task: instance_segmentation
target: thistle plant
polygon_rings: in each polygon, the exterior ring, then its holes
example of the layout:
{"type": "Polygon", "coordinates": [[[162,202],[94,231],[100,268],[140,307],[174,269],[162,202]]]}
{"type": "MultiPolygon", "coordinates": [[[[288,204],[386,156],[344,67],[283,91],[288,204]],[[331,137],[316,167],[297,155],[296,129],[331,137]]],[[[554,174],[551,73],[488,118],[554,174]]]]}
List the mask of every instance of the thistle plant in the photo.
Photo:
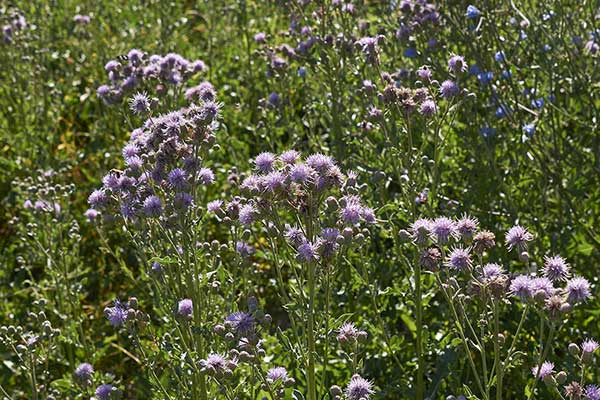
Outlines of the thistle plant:
{"type": "Polygon", "coordinates": [[[419,261],[423,269],[434,276],[438,288],[446,302],[475,383],[475,389],[469,388],[469,395],[476,394],[484,399],[491,399],[492,392],[497,400],[503,397],[503,385],[511,370],[524,363],[533,363],[532,370],[535,378],[528,389],[529,397],[534,393],[539,379],[550,374],[550,365],[547,360],[555,344],[554,340],[559,329],[564,326],[573,308],[591,298],[590,284],[586,279],[572,274],[570,266],[559,256],[545,256],[544,267],[538,270],[532,269],[528,248],[534,237],[526,228],[516,225],[507,231],[505,237],[507,250],[511,253],[517,253],[519,261],[525,264],[525,271],[519,274],[508,272],[501,262],[485,262],[496,246],[496,237],[491,231],[480,230],[477,219],[465,216],[457,221],[442,216],[433,220],[417,219],[403,235],[411,240],[420,253],[419,261]],[[539,324],[538,343],[534,359],[523,359],[528,352],[519,349],[522,339],[521,334],[532,313],[539,324]],[[510,308],[515,307],[515,303],[521,307],[521,318],[516,328],[501,324],[510,308]]]}
{"type": "Polygon", "coordinates": [[[281,300],[286,310],[292,327],[289,336],[280,330],[279,335],[285,343],[289,343],[289,351],[299,359],[305,372],[305,391],[307,400],[322,397],[327,387],[331,332],[338,327],[331,323],[336,319],[331,313],[331,296],[344,255],[354,247],[365,243],[368,239],[368,225],[376,222],[375,212],[363,203],[359,195],[356,173],[349,172],[345,176],[332,159],[322,154],[313,154],[302,160],[298,152],[290,150],[278,155],[270,153],[261,153],[254,159],[255,171],[241,182],[240,188],[244,193],[244,197],[230,201],[220,212],[238,220],[238,227],[233,229],[242,230],[243,237],[258,243],[264,235],[269,252],[268,257],[273,266],[281,300]],[[324,317],[317,319],[318,310],[324,310],[324,317]]]}

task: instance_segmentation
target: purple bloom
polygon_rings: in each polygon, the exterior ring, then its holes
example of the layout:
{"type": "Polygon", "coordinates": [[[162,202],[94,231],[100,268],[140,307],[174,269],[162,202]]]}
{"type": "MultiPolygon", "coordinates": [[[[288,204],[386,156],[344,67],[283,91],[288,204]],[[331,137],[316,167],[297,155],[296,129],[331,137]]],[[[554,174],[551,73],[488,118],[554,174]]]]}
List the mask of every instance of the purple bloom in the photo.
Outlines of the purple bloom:
{"type": "Polygon", "coordinates": [[[434,101],[430,99],[426,99],[428,100],[423,101],[421,105],[419,110],[422,115],[426,117],[430,117],[434,115],[437,111],[437,107],[434,101]]]}
{"type": "Polygon", "coordinates": [[[355,225],[359,223],[360,219],[363,209],[362,205],[358,201],[351,197],[347,196],[346,206],[340,210],[340,217],[344,223],[351,225],[355,225]]]}
{"type": "Polygon", "coordinates": [[[146,198],[143,203],[143,208],[144,212],[147,216],[154,217],[159,216],[162,212],[162,202],[159,197],[155,195],[151,195],[146,198]]]}
{"type": "Polygon", "coordinates": [[[168,174],[168,181],[172,188],[176,190],[180,190],[184,189],[187,185],[187,174],[182,168],[177,168],[173,170],[168,174]]]}
{"type": "Polygon", "coordinates": [[[142,92],[143,93],[138,92],[129,100],[130,110],[135,114],[140,114],[148,112],[150,109],[150,100],[146,93],[142,92]]]}
{"type": "Polygon", "coordinates": [[[303,233],[299,228],[291,226],[287,228],[286,232],[284,234],[285,238],[289,241],[291,245],[295,246],[299,246],[306,241],[305,237],[303,233]]]}
{"type": "Polygon", "coordinates": [[[318,259],[317,246],[307,241],[299,246],[297,250],[298,252],[298,257],[300,261],[309,262],[317,261],[318,259]]]}
{"type": "Polygon", "coordinates": [[[264,43],[266,39],[266,34],[262,32],[261,32],[254,34],[254,40],[258,43],[264,43]]]}
{"type": "Polygon", "coordinates": [[[358,375],[354,375],[351,379],[346,389],[346,395],[348,400],[361,400],[365,399],[368,400],[374,392],[371,388],[372,387],[372,383],[358,375]]]}
{"type": "Polygon", "coordinates": [[[525,275],[519,275],[514,278],[511,283],[509,290],[514,294],[518,296],[524,300],[533,296],[532,280],[529,276],[525,275]]]}
{"type": "Polygon", "coordinates": [[[293,150],[287,150],[280,155],[279,158],[280,161],[286,164],[293,164],[299,159],[300,155],[297,151],[293,150]]]}
{"type": "Polygon", "coordinates": [[[287,378],[287,372],[285,368],[283,367],[276,367],[269,369],[266,376],[266,380],[270,383],[273,383],[277,381],[285,381],[287,378]]]}
{"type": "Polygon", "coordinates": [[[455,222],[449,218],[443,217],[438,217],[432,222],[431,227],[431,236],[436,240],[438,244],[443,245],[448,242],[450,237],[455,236],[457,232],[457,228],[455,222]]]}
{"type": "Polygon", "coordinates": [[[255,215],[257,211],[256,211],[255,207],[250,204],[245,204],[247,205],[242,206],[239,211],[239,220],[242,224],[247,225],[251,225],[254,221],[255,215]]]}
{"type": "Polygon", "coordinates": [[[416,244],[424,244],[428,242],[428,240],[432,233],[432,221],[428,219],[420,218],[422,219],[418,219],[411,224],[410,230],[412,234],[413,239],[416,244]]]}
{"type": "Polygon", "coordinates": [[[567,282],[565,290],[569,301],[575,303],[585,301],[591,297],[590,284],[587,279],[583,278],[584,277],[575,276],[567,282]]]}
{"type": "Polygon", "coordinates": [[[268,102],[273,106],[277,107],[280,103],[280,96],[278,93],[274,92],[272,92],[268,97],[268,102]]]}
{"type": "Polygon", "coordinates": [[[522,251],[526,248],[527,242],[533,240],[533,235],[524,228],[518,225],[516,225],[509,229],[505,236],[507,247],[509,251],[516,247],[518,251],[522,251]]]}
{"type": "Polygon", "coordinates": [[[88,203],[94,208],[98,208],[103,206],[108,201],[108,197],[106,195],[104,191],[98,189],[94,191],[89,195],[88,199],[88,203]]]}
{"type": "Polygon", "coordinates": [[[99,215],[100,213],[96,210],[92,208],[90,208],[84,212],[84,216],[91,222],[95,220],[99,215]]]}
{"type": "Polygon", "coordinates": [[[293,181],[303,183],[308,183],[311,179],[315,173],[314,169],[307,165],[303,163],[300,163],[293,165],[290,171],[290,177],[293,181]]]}
{"type": "Polygon", "coordinates": [[[84,382],[88,381],[91,377],[94,372],[94,370],[91,364],[87,363],[82,363],[75,369],[74,374],[74,375],[79,381],[84,382]]]}
{"type": "Polygon", "coordinates": [[[600,400],[600,388],[599,386],[594,384],[590,384],[585,387],[585,391],[584,395],[586,400],[600,400]]]}
{"type": "Polygon", "coordinates": [[[252,314],[247,313],[239,311],[233,313],[229,315],[225,318],[225,323],[231,326],[237,333],[242,334],[247,334],[253,331],[255,326],[255,320],[252,314]]]}
{"type": "Polygon", "coordinates": [[[448,69],[452,72],[456,74],[461,73],[466,71],[468,67],[465,61],[463,56],[458,55],[454,55],[449,59],[448,64],[448,69]]]}
{"type": "Polygon", "coordinates": [[[177,313],[178,315],[188,319],[192,317],[193,311],[193,303],[191,299],[181,299],[178,304],[177,313]]]}
{"type": "Polygon", "coordinates": [[[477,230],[478,226],[478,220],[465,215],[461,219],[456,222],[456,229],[459,235],[465,240],[471,240],[475,234],[477,230]]]}
{"type": "Polygon", "coordinates": [[[482,272],[482,276],[484,279],[488,279],[499,276],[504,273],[503,267],[499,265],[494,263],[489,263],[491,264],[486,264],[483,268],[482,272]]]}
{"type": "Polygon", "coordinates": [[[219,199],[207,203],[207,211],[211,213],[217,213],[221,208],[223,204],[223,201],[219,199]]]}
{"type": "Polygon", "coordinates": [[[549,376],[553,373],[554,369],[554,364],[546,361],[547,362],[543,362],[541,366],[536,366],[532,368],[532,372],[534,377],[538,378],[543,380],[545,377],[549,376]]]}
{"type": "Polygon", "coordinates": [[[198,172],[198,180],[203,184],[209,184],[214,182],[215,178],[215,176],[212,170],[208,168],[201,168],[198,172]]]}
{"type": "Polygon", "coordinates": [[[565,281],[569,277],[570,271],[569,266],[563,258],[557,255],[551,257],[545,256],[544,259],[545,261],[543,269],[544,276],[553,281],[565,281]]]}
{"type": "Polygon", "coordinates": [[[99,400],[109,400],[111,396],[111,394],[113,387],[111,384],[103,384],[99,386],[98,387],[95,392],[95,397],[99,400]]]}
{"type": "Polygon", "coordinates": [[[237,241],[236,244],[235,249],[236,247],[236,252],[245,258],[255,253],[255,249],[252,246],[245,242],[241,241],[237,241]]]}
{"type": "Polygon", "coordinates": [[[278,171],[272,171],[264,177],[262,182],[266,190],[275,191],[284,187],[286,176],[282,173],[278,171]]]}
{"type": "Polygon", "coordinates": [[[227,368],[227,360],[222,354],[213,353],[208,355],[207,359],[199,361],[203,369],[208,371],[211,373],[219,375],[223,374],[227,368]]]}
{"type": "Polygon", "coordinates": [[[591,354],[595,352],[598,349],[599,345],[595,340],[591,339],[587,339],[582,342],[581,347],[583,353],[591,354]]]}
{"type": "Polygon", "coordinates": [[[467,8],[466,14],[467,18],[472,19],[477,18],[480,16],[480,12],[475,6],[471,5],[470,4],[467,8]]]}
{"type": "Polygon", "coordinates": [[[532,293],[535,295],[540,292],[544,294],[544,299],[553,295],[555,291],[555,289],[552,283],[548,278],[542,277],[539,277],[531,279],[531,285],[532,293]]]}
{"type": "Polygon", "coordinates": [[[471,267],[472,263],[471,257],[468,249],[457,247],[452,250],[446,261],[445,265],[452,269],[459,270],[463,270],[471,267]]]}
{"type": "Polygon", "coordinates": [[[137,145],[133,143],[127,143],[129,144],[125,145],[122,151],[122,154],[125,159],[130,158],[134,156],[137,156],[140,150],[139,149],[137,145]]]}
{"type": "Polygon", "coordinates": [[[321,173],[326,172],[335,166],[335,163],[331,157],[318,153],[310,155],[306,159],[306,164],[315,170],[321,173]]]}
{"type": "Polygon", "coordinates": [[[425,81],[423,82],[428,82],[430,81],[432,77],[432,73],[430,69],[428,67],[424,66],[417,70],[417,74],[421,80],[425,81]]]}
{"type": "Polygon", "coordinates": [[[271,172],[273,170],[273,166],[276,158],[274,154],[269,152],[263,152],[256,157],[254,162],[257,169],[262,172],[265,173],[271,172]]]}
{"type": "Polygon", "coordinates": [[[440,87],[440,91],[441,95],[445,98],[450,98],[455,96],[459,94],[460,90],[458,86],[454,81],[450,80],[446,80],[444,81],[443,81],[440,87]]]}
{"type": "Polygon", "coordinates": [[[127,320],[127,304],[123,303],[118,300],[115,300],[113,306],[114,307],[107,307],[103,310],[108,319],[110,324],[114,327],[119,327],[124,324],[127,320]]]}

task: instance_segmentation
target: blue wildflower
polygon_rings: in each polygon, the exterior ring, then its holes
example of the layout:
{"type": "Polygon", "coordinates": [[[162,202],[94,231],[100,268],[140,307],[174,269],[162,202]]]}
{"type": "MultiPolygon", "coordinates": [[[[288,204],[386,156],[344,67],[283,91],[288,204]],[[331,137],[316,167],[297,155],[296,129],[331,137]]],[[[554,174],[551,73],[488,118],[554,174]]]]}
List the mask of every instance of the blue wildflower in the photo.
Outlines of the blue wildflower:
{"type": "Polygon", "coordinates": [[[477,18],[480,16],[480,12],[475,6],[471,5],[470,4],[467,8],[466,14],[467,18],[472,19],[477,18]]]}

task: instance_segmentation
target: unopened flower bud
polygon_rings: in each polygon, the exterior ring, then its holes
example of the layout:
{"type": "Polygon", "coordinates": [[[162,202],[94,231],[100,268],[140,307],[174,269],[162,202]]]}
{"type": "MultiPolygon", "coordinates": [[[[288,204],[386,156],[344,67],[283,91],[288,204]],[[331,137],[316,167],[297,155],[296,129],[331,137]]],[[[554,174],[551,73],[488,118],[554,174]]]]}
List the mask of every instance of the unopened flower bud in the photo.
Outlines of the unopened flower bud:
{"type": "Polygon", "coordinates": [[[333,396],[341,396],[343,393],[342,389],[339,386],[335,385],[330,387],[330,394],[333,396]]]}
{"type": "Polygon", "coordinates": [[[528,252],[524,251],[519,254],[519,260],[525,263],[529,261],[529,256],[528,252]]]}
{"type": "Polygon", "coordinates": [[[560,371],[556,376],[556,380],[559,384],[563,384],[565,383],[567,379],[567,375],[565,371],[560,371]]]}
{"type": "Polygon", "coordinates": [[[570,343],[568,346],[568,350],[571,355],[576,356],[580,354],[580,349],[578,345],[574,343],[570,343]]]}

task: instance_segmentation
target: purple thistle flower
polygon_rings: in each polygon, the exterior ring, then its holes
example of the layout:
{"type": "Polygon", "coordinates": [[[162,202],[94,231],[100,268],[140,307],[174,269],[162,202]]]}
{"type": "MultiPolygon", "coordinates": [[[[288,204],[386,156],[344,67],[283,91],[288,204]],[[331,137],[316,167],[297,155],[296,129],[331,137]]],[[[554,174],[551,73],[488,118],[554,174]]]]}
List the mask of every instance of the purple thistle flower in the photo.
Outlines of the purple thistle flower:
{"type": "Polygon", "coordinates": [[[227,367],[227,360],[222,354],[213,353],[208,355],[207,359],[200,361],[200,364],[204,370],[208,371],[214,374],[221,375],[226,371],[227,367]]]}
{"type": "Polygon", "coordinates": [[[455,222],[449,218],[443,217],[438,217],[432,222],[431,227],[431,234],[432,238],[436,240],[439,245],[443,245],[447,243],[450,237],[455,236],[457,232],[457,228],[455,222]]]}
{"type": "Polygon", "coordinates": [[[295,246],[299,246],[306,241],[306,239],[303,233],[300,229],[296,227],[290,226],[290,228],[289,226],[284,234],[284,237],[289,241],[291,245],[295,246]]]}
{"type": "Polygon", "coordinates": [[[599,386],[594,384],[590,384],[585,387],[584,398],[587,400],[600,400],[600,388],[599,386]]]}
{"type": "Polygon", "coordinates": [[[279,158],[280,161],[286,164],[293,164],[300,158],[300,154],[297,151],[293,150],[287,150],[280,155],[279,158]]]}
{"type": "Polygon", "coordinates": [[[105,192],[101,190],[97,189],[98,190],[94,190],[89,196],[88,199],[88,203],[94,208],[99,208],[106,204],[108,200],[108,198],[105,192]]]}
{"type": "Polygon", "coordinates": [[[191,299],[181,299],[178,304],[177,313],[178,315],[187,319],[191,319],[193,312],[193,303],[191,299]]]}
{"type": "Polygon", "coordinates": [[[308,183],[313,177],[315,173],[315,170],[309,166],[303,163],[300,163],[293,165],[290,171],[290,177],[293,181],[301,183],[308,183]]]}
{"type": "Polygon", "coordinates": [[[162,202],[159,197],[155,195],[151,195],[146,198],[143,203],[143,208],[144,212],[147,216],[154,217],[159,216],[162,212],[162,202]]]}
{"type": "Polygon", "coordinates": [[[260,172],[267,173],[272,171],[273,167],[276,157],[273,153],[267,152],[263,152],[256,157],[254,162],[256,167],[260,172]]]}
{"type": "Polygon", "coordinates": [[[543,269],[544,276],[553,281],[564,281],[568,278],[570,274],[570,270],[569,266],[563,258],[557,255],[551,257],[545,256],[544,259],[545,261],[543,269]]]}
{"type": "Polygon", "coordinates": [[[532,280],[529,276],[525,275],[519,275],[514,278],[511,282],[509,289],[512,294],[519,296],[523,300],[524,300],[533,296],[532,280]]]}
{"type": "Polygon", "coordinates": [[[429,82],[431,80],[432,76],[432,71],[427,66],[423,66],[417,70],[417,74],[421,80],[425,82],[429,82]]]}
{"type": "Polygon", "coordinates": [[[123,147],[122,154],[125,159],[135,156],[137,156],[140,150],[139,149],[137,145],[133,143],[129,143],[123,147]]]}
{"type": "Polygon", "coordinates": [[[437,111],[437,107],[434,101],[430,99],[426,99],[428,100],[423,101],[420,107],[419,111],[422,115],[426,117],[430,117],[434,115],[437,111]]]}
{"type": "Polygon", "coordinates": [[[555,291],[552,281],[545,277],[538,277],[531,279],[531,286],[532,292],[537,298],[537,294],[541,292],[545,299],[553,295],[555,291]]]}
{"type": "Polygon", "coordinates": [[[223,201],[219,199],[207,203],[207,211],[211,213],[217,213],[221,208],[223,204],[223,201]]]}
{"type": "Polygon", "coordinates": [[[135,114],[140,114],[148,112],[150,109],[150,100],[145,92],[138,92],[129,100],[130,110],[135,114]]]}
{"type": "Polygon", "coordinates": [[[272,106],[277,107],[280,103],[280,95],[276,92],[272,92],[268,97],[268,101],[272,106]]]}
{"type": "Polygon", "coordinates": [[[310,155],[306,159],[306,164],[315,170],[321,173],[326,172],[335,166],[335,163],[331,157],[318,153],[310,155]]]}
{"type": "Polygon", "coordinates": [[[249,225],[253,223],[256,215],[257,211],[254,206],[250,204],[245,204],[247,205],[242,206],[239,211],[239,221],[244,225],[249,225]]]}
{"type": "Polygon", "coordinates": [[[550,375],[554,372],[554,364],[546,361],[547,362],[543,362],[541,366],[536,366],[532,368],[532,373],[535,378],[538,378],[542,380],[546,377],[550,375]]]}
{"type": "Polygon", "coordinates": [[[454,55],[449,59],[448,64],[448,70],[454,73],[457,74],[464,72],[468,69],[467,63],[465,61],[463,56],[458,55],[454,55]]]}
{"type": "Polygon", "coordinates": [[[269,369],[266,376],[266,380],[271,384],[278,381],[285,381],[287,378],[287,370],[283,367],[276,367],[269,369]]]}
{"type": "Polygon", "coordinates": [[[372,383],[358,375],[354,375],[351,379],[346,389],[346,395],[348,400],[368,400],[374,392],[371,388],[372,387],[372,383]]]}
{"type": "Polygon", "coordinates": [[[477,230],[478,226],[478,220],[465,215],[461,219],[456,222],[456,229],[459,235],[465,240],[471,240],[475,234],[477,230]]]}
{"type": "Polygon", "coordinates": [[[362,216],[362,217],[366,223],[371,224],[376,222],[376,217],[375,213],[373,209],[369,207],[363,207],[361,212],[362,216]]]}
{"type": "Polygon", "coordinates": [[[75,369],[74,374],[75,378],[81,382],[86,382],[90,379],[94,372],[94,370],[91,364],[87,363],[82,363],[75,369]]]}
{"type": "Polygon", "coordinates": [[[201,183],[206,185],[209,184],[213,183],[215,179],[215,176],[213,172],[210,168],[201,168],[198,172],[198,179],[201,183]]]}
{"type": "Polygon", "coordinates": [[[344,223],[351,225],[355,225],[359,223],[363,209],[362,205],[356,201],[347,201],[346,206],[340,210],[340,217],[344,223]]]}
{"type": "Polygon", "coordinates": [[[88,220],[90,222],[94,221],[100,214],[98,211],[92,208],[90,208],[84,212],[84,215],[88,220]]]}
{"type": "Polygon", "coordinates": [[[447,80],[443,81],[440,87],[440,92],[443,98],[450,98],[455,96],[459,94],[460,90],[458,86],[454,81],[450,80],[447,80]]]}
{"type": "Polygon", "coordinates": [[[245,258],[255,253],[255,249],[249,244],[245,242],[241,241],[237,241],[235,246],[236,250],[236,252],[245,258]]]}
{"type": "Polygon", "coordinates": [[[176,190],[180,190],[184,189],[187,185],[187,174],[182,168],[177,168],[169,172],[167,179],[171,187],[176,190]]]}
{"type": "Polygon", "coordinates": [[[103,310],[108,319],[110,324],[114,327],[119,327],[124,324],[127,320],[127,304],[123,303],[118,300],[115,300],[113,306],[114,307],[107,307],[103,310]]]}
{"type": "Polygon", "coordinates": [[[432,221],[428,219],[420,218],[422,219],[418,219],[412,223],[410,229],[414,242],[419,245],[427,243],[429,238],[432,234],[432,221]]]}
{"type": "Polygon", "coordinates": [[[255,42],[260,43],[264,43],[266,39],[266,34],[262,32],[259,32],[255,34],[254,37],[255,42]]]}
{"type": "Polygon", "coordinates": [[[581,347],[583,353],[591,354],[595,352],[598,349],[599,345],[595,340],[591,339],[587,339],[582,342],[581,347]]]}
{"type": "Polygon", "coordinates": [[[465,249],[460,247],[457,247],[452,250],[445,263],[445,265],[452,269],[460,271],[471,267],[472,263],[470,254],[469,249],[465,249]]]}
{"type": "Polygon", "coordinates": [[[113,385],[109,384],[101,384],[103,385],[98,386],[95,392],[95,397],[99,400],[109,400],[111,396],[113,385]]]}
{"type": "Polygon", "coordinates": [[[317,261],[319,257],[317,250],[317,246],[307,241],[299,246],[297,250],[298,254],[298,260],[305,262],[310,262],[317,261]]]}
{"type": "Polygon", "coordinates": [[[480,16],[480,12],[475,6],[471,5],[470,4],[467,8],[466,14],[467,18],[472,19],[477,18],[480,16]]]}
{"type": "Polygon", "coordinates": [[[567,297],[570,302],[576,303],[580,302],[585,301],[591,297],[590,284],[588,280],[582,277],[576,276],[566,282],[567,284],[565,290],[567,297]]]}
{"type": "Polygon", "coordinates": [[[247,313],[239,311],[233,313],[229,315],[225,318],[225,323],[229,325],[239,334],[247,334],[253,331],[255,326],[255,320],[252,314],[247,313]]]}
{"type": "Polygon", "coordinates": [[[355,326],[353,323],[349,322],[345,323],[339,328],[337,337],[336,338],[338,342],[343,343],[352,343],[356,341],[358,337],[359,330],[355,326]]]}
{"type": "Polygon", "coordinates": [[[483,268],[482,273],[482,277],[487,280],[488,279],[502,275],[504,272],[503,267],[499,265],[494,263],[489,263],[491,264],[486,264],[483,268]]]}
{"type": "Polygon", "coordinates": [[[524,228],[518,225],[515,225],[509,229],[505,236],[507,247],[509,251],[516,247],[518,251],[522,251],[526,249],[527,243],[533,239],[533,235],[524,228]]]}
{"type": "Polygon", "coordinates": [[[282,172],[276,171],[272,171],[263,178],[262,182],[266,190],[273,191],[283,188],[285,184],[286,176],[282,172]]]}

